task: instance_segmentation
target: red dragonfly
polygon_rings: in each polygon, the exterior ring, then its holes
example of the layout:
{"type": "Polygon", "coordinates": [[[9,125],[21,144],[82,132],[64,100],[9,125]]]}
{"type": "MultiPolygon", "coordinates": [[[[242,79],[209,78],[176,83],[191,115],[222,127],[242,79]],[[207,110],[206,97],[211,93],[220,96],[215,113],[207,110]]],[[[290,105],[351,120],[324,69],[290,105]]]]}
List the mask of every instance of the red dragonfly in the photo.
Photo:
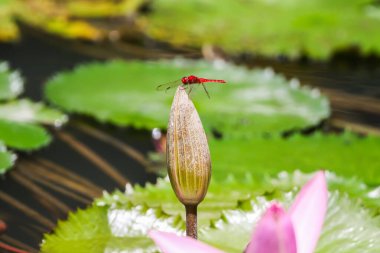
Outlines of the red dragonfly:
{"type": "Polygon", "coordinates": [[[190,94],[194,86],[194,84],[197,84],[202,85],[208,97],[210,98],[209,94],[204,84],[205,83],[211,82],[218,83],[225,83],[227,82],[223,80],[213,79],[209,79],[197,77],[193,75],[189,75],[191,76],[184,77],[181,79],[167,83],[157,86],[157,90],[168,90],[171,88],[176,87],[180,85],[185,88],[190,87],[189,94],[190,94]]]}

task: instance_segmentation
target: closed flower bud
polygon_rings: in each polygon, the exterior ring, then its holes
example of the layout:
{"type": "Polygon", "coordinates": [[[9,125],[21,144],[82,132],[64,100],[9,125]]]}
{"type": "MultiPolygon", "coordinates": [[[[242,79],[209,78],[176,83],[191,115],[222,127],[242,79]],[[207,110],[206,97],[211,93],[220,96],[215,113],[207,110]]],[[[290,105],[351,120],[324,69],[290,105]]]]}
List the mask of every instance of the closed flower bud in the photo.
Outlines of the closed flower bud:
{"type": "Polygon", "coordinates": [[[167,134],[167,164],[170,181],[176,195],[181,202],[185,205],[190,205],[197,206],[204,198],[208,189],[211,173],[211,162],[209,149],[207,139],[199,116],[192,102],[183,88],[179,87],[176,92],[172,105],[170,115],[167,134]]]}

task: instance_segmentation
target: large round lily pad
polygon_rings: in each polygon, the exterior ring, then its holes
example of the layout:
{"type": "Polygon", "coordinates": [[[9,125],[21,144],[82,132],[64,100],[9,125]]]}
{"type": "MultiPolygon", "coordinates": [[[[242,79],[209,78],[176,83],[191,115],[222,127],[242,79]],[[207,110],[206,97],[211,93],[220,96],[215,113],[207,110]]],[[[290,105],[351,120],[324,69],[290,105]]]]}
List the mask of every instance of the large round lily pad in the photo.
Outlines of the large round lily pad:
{"type": "Polygon", "coordinates": [[[194,61],[180,59],[169,61],[147,62],[135,61],[127,62],[115,61],[104,64],[98,63],[81,66],[71,72],[60,73],[48,81],[46,88],[46,96],[53,103],[70,112],[80,113],[93,116],[102,122],[110,122],[120,126],[131,126],[151,129],[157,127],[166,127],[170,106],[175,88],[166,93],[157,91],[156,87],[160,84],[179,79],[184,76],[193,74],[201,77],[222,79],[226,80],[227,84],[212,83],[207,85],[211,98],[210,100],[199,85],[192,91],[191,96],[197,108],[206,131],[218,130],[227,136],[251,136],[264,133],[270,133],[277,134],[283,131],[315,125],[322,119],[328,117],[330,112],[327,98],[321,95],[318,90],[299,86],[299,82],[295,80],[287,81],[283,76],[276,74],[270,69],[263,69],[249,70],[244,67],[222,62],[211,63],[203,61],[194,61]]]}
{"type": "Polygon", "coordinates": [[[322,59],[328,58],[334,51],[357,46],[364,54],[380,53],[380,35],[378,28],[380,21],[380,7],[373,1],[353,0],[348,2],[339,0],[312,0],[306,2],[302,0],[285,1],[277,0],[266,1],[254,0],[239,1],[229,0],[221,2],[217,0],[202,1],[194,0],[185,0],[178,4],[173,0],[157,0],[152,2],[152,11],[140,20],[142,26],[150,36],[163,41],[168,41],[175,45],[195,46],[200,47],[207,43],[219,46],[230,52],[249,52],[269,56],[285,55],[291,57],[298,57],[305,53],[312,57],[322,59]]]}

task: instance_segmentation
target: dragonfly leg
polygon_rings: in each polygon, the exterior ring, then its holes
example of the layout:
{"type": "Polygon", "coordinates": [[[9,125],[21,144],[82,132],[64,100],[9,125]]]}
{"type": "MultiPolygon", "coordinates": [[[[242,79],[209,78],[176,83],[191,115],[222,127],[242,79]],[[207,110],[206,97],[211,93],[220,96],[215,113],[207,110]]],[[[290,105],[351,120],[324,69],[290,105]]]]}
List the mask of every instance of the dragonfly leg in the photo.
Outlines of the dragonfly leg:
{"type": "Polygon", "coordinates": [[[189,90],[188,94],[189,96],[194,86],[192,85],[191,84],[189,90]]]}
{"type": "Polygon", "coordinates": [[[209,99],[210,99],[210,96],[204,84],[202,82],[201,84],[205,91],[209,99]]]}

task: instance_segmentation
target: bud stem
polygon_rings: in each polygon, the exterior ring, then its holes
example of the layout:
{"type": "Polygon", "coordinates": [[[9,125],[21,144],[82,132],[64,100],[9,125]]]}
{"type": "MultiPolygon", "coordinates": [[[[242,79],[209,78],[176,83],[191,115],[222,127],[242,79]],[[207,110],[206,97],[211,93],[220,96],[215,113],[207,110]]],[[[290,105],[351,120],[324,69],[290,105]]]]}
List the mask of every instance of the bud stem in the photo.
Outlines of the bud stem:
{"type": "Polygon", "coordinates": [[[186,213],[186,235],[195,239],[197,239],[197,205],[185,205],[186,213]]]}

